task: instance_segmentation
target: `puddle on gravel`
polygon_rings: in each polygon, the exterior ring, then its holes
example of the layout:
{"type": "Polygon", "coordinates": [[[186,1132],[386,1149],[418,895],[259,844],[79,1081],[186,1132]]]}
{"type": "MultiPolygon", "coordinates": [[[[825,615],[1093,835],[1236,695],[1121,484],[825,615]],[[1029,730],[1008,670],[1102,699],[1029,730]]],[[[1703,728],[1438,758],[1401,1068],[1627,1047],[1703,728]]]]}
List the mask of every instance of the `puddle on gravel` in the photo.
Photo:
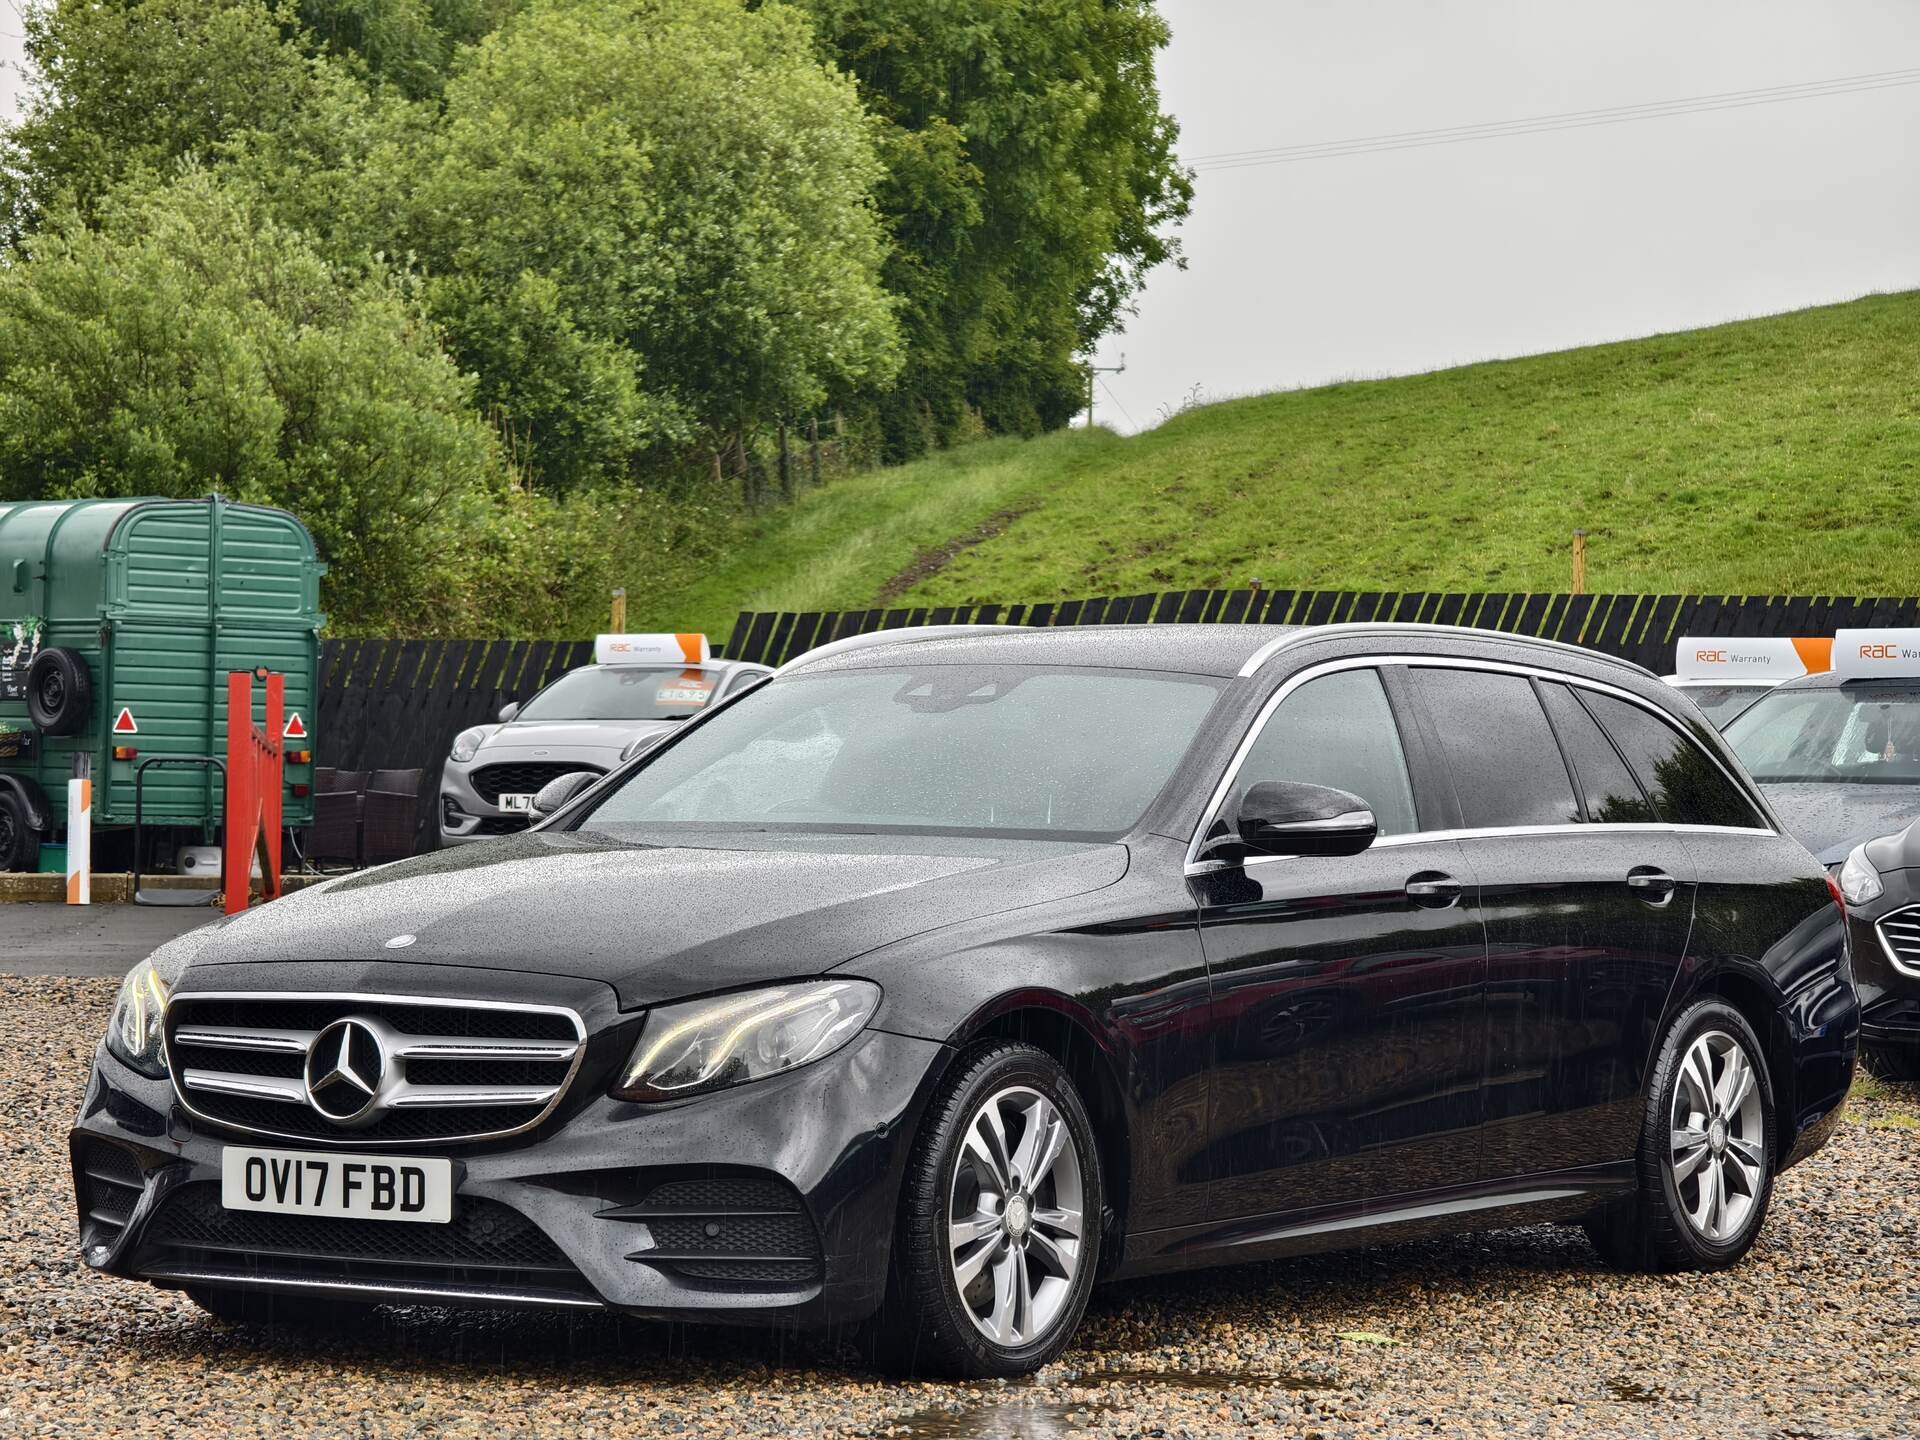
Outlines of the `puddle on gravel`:
{"type": "MultiPolygon", "coordinates": [[[[969,1387],[969,1393],[999,1396],[986,1404],[968,1405],[957,1394],[953,1403],[965,1408],[931,1407],[896,1419],[878,1433],[914,1440],[1062,1440],[1099,1422],[1102,1417],[1132,1408],[1125,1394],[1075,1400],[1026,1401],[1020,1397],[1035,1386],[969,1387]]],[[[1312,1376],[1130,1370],[1080,1372],[1048,1385],[1047,1389],[1097,1390],[1104,1387],[1133,1385],[1221,1394],[1237,1389],[1253,1392],[1276,1389],[1296,1392],[1337,1388],[1337,1380],[1312,1376]]]]}

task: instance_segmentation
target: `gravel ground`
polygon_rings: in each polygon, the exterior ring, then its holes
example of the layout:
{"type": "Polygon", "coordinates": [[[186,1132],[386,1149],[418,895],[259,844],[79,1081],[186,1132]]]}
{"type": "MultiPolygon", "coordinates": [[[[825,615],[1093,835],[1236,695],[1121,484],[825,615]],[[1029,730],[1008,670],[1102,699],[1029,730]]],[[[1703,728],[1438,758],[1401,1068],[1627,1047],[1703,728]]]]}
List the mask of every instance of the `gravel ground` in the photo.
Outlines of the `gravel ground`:
{"type": "Polygon", "coordinates": [[[0,1119],[0,1435],[657,1436],[1489,1436],[1887,1437],[1920,1435],[1920,1090],[1896,1086],[1860,1099],[1833,1145],[1780,1182],[1770,1223],[1753,1255],[1731,1275],[1640,1278],[1606,1273],[1576,1232],[1535,1228],[1108,1288],[1098,1294],[1073,1351],[1031,1383],[973,1387],[885,1383],[821,1344],[763,1335],[531,1317],[391,1310],[376,1333],[323,1337],[228,1329],[171,1294],[86,1273],[78,1266],[64,1136],[115,987],[110,981],[0,978],[0,1119]]]}

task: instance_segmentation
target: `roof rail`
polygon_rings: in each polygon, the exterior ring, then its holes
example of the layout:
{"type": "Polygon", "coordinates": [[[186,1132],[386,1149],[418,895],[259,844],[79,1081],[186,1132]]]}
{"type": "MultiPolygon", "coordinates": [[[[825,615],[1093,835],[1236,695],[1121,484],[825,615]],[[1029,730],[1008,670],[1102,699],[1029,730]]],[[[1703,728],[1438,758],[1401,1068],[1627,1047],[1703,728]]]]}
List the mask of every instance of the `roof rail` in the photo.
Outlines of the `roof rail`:
{"type": "Polygon", "coordinates": [[[1405,622],[1349,622],[1306,626],[1293,629],[1256,650],[1237,672],[1243,678],[1255,674],[1273,655],[1295,643],[1329,633],[1424,634],[1456,635],[1498,640],[1551,650],[1621,665],[1651,678],[1658,678],[1653,671],[1638,663],[1571,643],[1490,629],[1405,622]]]}
{"type": "Polygon", "coordinates": [[[1020,632],[1032,627],[1000,624],[951,624],[936,626],[902,627],[872,631],[843,637],[808,650],[777,667],[776,674],[783,674],[797,667],[834,656],[886,644],[909,644],[981,634],[1020,632]]]}

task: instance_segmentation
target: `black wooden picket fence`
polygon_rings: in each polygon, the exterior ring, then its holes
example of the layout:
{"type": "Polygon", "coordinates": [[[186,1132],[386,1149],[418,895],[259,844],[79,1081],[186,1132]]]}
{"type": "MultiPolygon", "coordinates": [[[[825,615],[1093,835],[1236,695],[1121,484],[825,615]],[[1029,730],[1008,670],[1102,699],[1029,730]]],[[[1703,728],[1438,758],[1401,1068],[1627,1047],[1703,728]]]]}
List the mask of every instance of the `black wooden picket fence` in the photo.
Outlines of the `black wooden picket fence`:
{"type": "MultiPolygon", "coordinates": [[[[1829,597],[1576,595],[1210,590],[1019,605],[979,605],[813,613],[742,613],[721,654],[773,665],[841,636],[921,624],[1013,624],[1035,626],[1203,622],[1316,624],[1374,620],[1475,626],[1575,643],[1667,673],[1678,635],[1755,636],[1823,636],[1845,627],[1920,625],[1920,600],[1829,597]]],[[[337,640],[322,644],[316,754],[319,763],[344,769],[413,768],[422,769],[422,834],[429,833],[441,766],[458,732],[494,718],[501,703],[526,699],[551,679],[592,660],[588,641],[337,640]]]]}
{"type": "Polygon", "coordinates": [[[1838,627],[1920,625],[1920,600],[1832,597],[1680,596],[1256,590],[1200,590],[1027,605],[987,605],[813,613],[742,613],[726,650],[733,657],[775,664],[836,638],[903,626],[958,624],[1009,624],[1035,626],[1206,622],[1288,624],[1396,621],[1479,627],[1574,643],[1666,673],[1672,669],[1675,641],[1680,635],[1753,636],[1830,636],[1838,627]]]}

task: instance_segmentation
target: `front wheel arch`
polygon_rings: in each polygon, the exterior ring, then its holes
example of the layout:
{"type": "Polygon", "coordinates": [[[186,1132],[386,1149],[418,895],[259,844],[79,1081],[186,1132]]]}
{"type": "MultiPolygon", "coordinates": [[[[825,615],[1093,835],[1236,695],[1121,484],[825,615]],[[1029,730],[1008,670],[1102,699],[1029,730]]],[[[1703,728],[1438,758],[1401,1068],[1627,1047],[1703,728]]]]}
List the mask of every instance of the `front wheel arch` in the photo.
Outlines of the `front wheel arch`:
{"type": "Polygon", "coordinates": [[[1104,1182],[1101,1269],[1105,1273],[1118,1265],[1123,1257],[1132,1176],[1132,1152],[1130,1116],[1111,1054],[1090,1021],[1057,1002],[1051,1005],[1029,1001],[978,1017],[949,1041],[957,1053],[985,1040],[1004,1039],[1029,1044],[1049,1055],[1072,1078],[1091,1117],[1104,1182]]]}

